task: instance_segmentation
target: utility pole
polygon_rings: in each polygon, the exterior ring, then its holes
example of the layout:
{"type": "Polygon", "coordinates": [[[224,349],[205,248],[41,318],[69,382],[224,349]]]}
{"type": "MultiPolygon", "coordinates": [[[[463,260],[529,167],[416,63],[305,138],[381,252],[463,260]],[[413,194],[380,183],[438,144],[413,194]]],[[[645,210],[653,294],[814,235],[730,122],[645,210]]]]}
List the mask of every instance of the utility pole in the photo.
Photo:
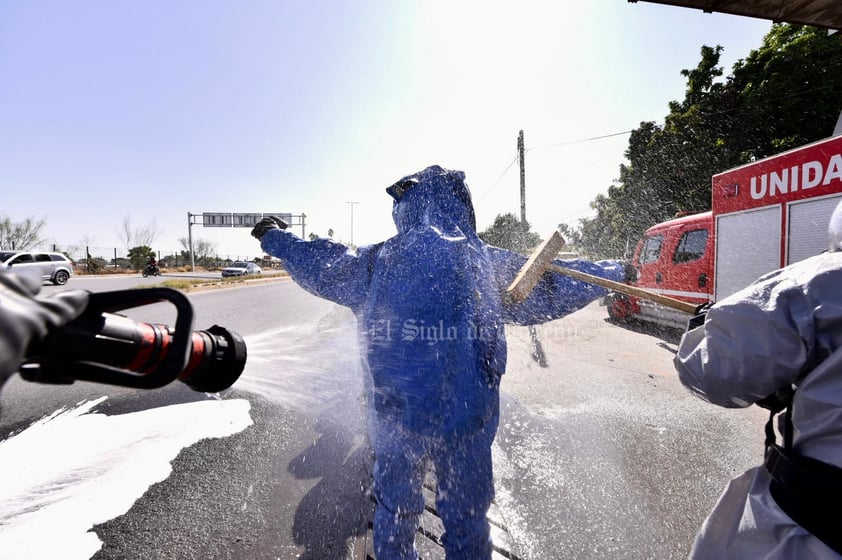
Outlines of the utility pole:
{"type": "Polygon", "coordinates": [[[525,188],[525,160],[524,137],[523,130],[520,129],[518,139],[518,157],[520,168],[520,201],[521,209],[520,218],[522,222],[526,222],[526,211],[525,188]]]}
{"type": "Polygon", "coordinates": [[[188,249],[190,254],[191,264],[191,272],[195,272],[195,262],[193,248],[192,232],[193,218],[193,214],[188,211],[188,249]]]}
{"type": "Polygon", "coordinates": [[[354,241],[354,205],[359,204],[359,202],[355,201],[349,201],[345,203],[350,205],[351,232],[350,237],[350,244],[353,245],[354,241]]]}
{"type": "MultiPolygon", "coordinates": [[[[524,137],[523,130],[519,131],[517,146],[520,171],[520,206],[521,204],[520,219],[526,231],[526,217],[525,180],[525,158],[524,137]]],[[[528,330],[533,347],[532,356],[541,367],[547,367],[546,356],[539,338],[535,325],[529,325],[528,330]]]]}

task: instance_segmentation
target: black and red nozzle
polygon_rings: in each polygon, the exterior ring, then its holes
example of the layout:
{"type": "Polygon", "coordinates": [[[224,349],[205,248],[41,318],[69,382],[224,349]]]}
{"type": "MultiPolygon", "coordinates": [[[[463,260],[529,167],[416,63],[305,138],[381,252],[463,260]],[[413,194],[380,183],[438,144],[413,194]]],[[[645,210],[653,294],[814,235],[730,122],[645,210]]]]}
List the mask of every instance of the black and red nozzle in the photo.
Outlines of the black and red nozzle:
{"type": "Polygon", "coordinates": [[[218,325],[214,325],[205,331],[193,331],[191,356],[185,369],[178,375],[178,379],[197,391],[211,393],[219,392],[232,386],[238,379],[244,368],[247,354],[245,342],[239,335],[218,325]]]}
{"type": "Polygon", "coordinates": [[[192,331],[193,312],[188,299],[179,291],[166,288],[152,288],[143,290],[128,290],[90,294],[89,305],[80,317],[31,346],[19,371],[25,380],[47,383],[71,383],[77,379],[138,388],[158,388],[178,379],[197,391],[211,393],[220,392],[232,386],[243,372],[247,355],[245,341],[237,334],[216,324],[207,330],[192,331]],[[177,308],[176,326],[136,322],[113,312],[167,300],[177,308]]]}

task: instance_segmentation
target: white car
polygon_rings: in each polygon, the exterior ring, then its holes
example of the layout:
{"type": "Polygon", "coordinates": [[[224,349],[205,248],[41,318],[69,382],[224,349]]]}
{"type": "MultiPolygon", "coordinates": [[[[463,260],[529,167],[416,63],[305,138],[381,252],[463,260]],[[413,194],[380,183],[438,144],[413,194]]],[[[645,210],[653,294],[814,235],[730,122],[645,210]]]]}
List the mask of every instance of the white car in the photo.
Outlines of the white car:
{"type": "Polygon", "coordinates": [[[259,266],[251,262],[235,261],[223,269],[221,274],[223,278],[228,277],[235,277],[255,274],[259,274],[263,271],[259,266]]]}
{"type": "Polygon", "coordinates": [[[42,281],[49,281],[57,285],[65,285],[73,274],[74,262],[65,255],[55,252],[7,251],[0,251],[0,266],[12,269],[16,271],[40,275],[42,281]]]}

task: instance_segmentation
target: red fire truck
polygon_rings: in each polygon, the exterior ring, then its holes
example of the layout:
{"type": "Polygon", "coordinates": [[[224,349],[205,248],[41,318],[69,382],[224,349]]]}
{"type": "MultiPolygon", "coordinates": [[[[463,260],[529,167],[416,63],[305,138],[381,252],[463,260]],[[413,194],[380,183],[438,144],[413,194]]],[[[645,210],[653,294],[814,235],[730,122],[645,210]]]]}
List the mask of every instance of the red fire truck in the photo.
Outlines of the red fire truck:
{"type": "MultiPolygon", "coordinates": [[[[741,289],[765,273],[819,253],[827,248],[827,226],[831,213],[842,197],[842,136],[836,136],[726,171],[712,177],[712,211],[678,218],[658,224],[647,230],[637,245],[632,261],[637,277],[635,286],[680,300],[699,304],[717,301],[741,289]]],[[[688,315],[636,297],[613,292],[604,298],[610,318],[621,321],[634,318],[681,328],[687,324],[688,315]]]]}

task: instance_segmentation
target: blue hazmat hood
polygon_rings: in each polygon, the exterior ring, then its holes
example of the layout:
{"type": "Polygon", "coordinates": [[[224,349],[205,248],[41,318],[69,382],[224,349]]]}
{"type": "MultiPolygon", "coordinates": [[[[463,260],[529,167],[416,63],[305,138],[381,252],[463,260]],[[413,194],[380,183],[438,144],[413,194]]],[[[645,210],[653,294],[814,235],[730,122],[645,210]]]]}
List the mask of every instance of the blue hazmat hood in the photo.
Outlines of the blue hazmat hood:
{"type": "Polygon", "coordinates": [[[456,235],[460,233],[468,237],[474,237],[476,233],[476,221],[470,193],[465,182],[465,176],[462,171],[448,170],[437,165],[433,165],[419,172],[404,177],[385,190],[394,199],[393,218],[399,233],[404,233],[419,227],[438,229],[443,235],[456,235]]]}

